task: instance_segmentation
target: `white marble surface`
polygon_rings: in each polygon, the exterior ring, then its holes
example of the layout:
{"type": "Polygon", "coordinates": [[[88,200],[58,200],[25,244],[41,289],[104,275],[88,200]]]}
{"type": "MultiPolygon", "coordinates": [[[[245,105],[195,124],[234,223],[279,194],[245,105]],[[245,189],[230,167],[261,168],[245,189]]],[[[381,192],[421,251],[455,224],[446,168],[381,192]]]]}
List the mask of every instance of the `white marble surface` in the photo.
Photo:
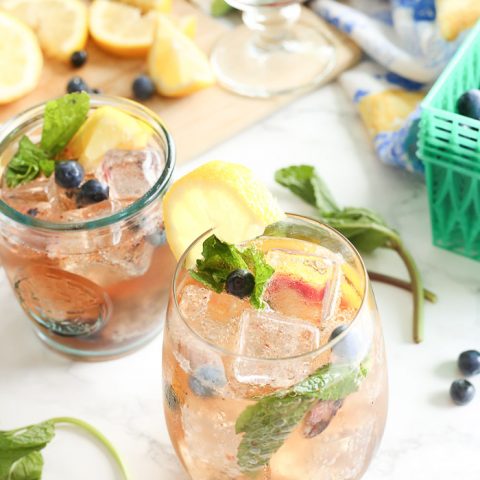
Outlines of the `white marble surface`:
{"type": "MultiPolygon", "coordinates": [[[[279,167],[299,162],[316,164],[338,199],[346,204],[377,208],[401,233],[418,260],[427,285],[439,294],[439,304],[426,306],[426,342],[421,345],[413,345],[410,338],[411,298],[407,293],[378,284],[374,287],[384,325],[389,363],[391,400],[387,427],[381,448],[364,480],[478,480],[480,476],[480,377],[474,380],[479,392],[476,399],[467,407],[452,407],[448,395],[449,384],[458,376],[455,365],[456,356],[465,349],[480,348],[480,264],[431,247],[425,187],[409,175],[381,165],[373,155],[363,127],[338,85],[332,85],[306,97],[206,154],[195,163],[218,158],[251,165],[278,196],[285,209],[309,213],[309,209],[273,183],[272,172],[279,167]]],[[[7,285],[4,275],[0,272],[0,428],[16,427],[60,415],[77,416],[93,423],[112,439],[125,458],[135,480],[181,480],[186,478],[174,458],[165,429],[161,403],[161,338],[157,339],[143,350],[129,357],[109,363],[85,364],[68,361],[44,348],[35,337],[7,285]]],[[[120,477],[102,451],[77,432],[62,429],[53,443],[46,450],[45,480],[112,480],[120,477]]],[[[406,276],[399,260],[386,251],[365,259],[368,265],[385,272],[406,276]]]]}

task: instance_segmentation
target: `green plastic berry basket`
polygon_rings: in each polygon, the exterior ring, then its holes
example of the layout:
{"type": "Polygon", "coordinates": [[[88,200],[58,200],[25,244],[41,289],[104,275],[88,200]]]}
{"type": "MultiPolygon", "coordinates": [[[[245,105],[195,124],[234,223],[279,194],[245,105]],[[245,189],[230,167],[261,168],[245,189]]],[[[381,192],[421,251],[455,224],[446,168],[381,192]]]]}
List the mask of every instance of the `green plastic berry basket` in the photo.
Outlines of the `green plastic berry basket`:
{"type": "Polygon", "coordinates": [[[480,121],[457,114],[456,104],[459,97],[466,91],[480,87],[480,21],[469,35],[457,53],[433,87],[422,104],[422,110],[418,141],[418,154],[425,165],[426,180],[429,198],[433,243],[440,247],[476,260],[480,262],[480,121]]]}

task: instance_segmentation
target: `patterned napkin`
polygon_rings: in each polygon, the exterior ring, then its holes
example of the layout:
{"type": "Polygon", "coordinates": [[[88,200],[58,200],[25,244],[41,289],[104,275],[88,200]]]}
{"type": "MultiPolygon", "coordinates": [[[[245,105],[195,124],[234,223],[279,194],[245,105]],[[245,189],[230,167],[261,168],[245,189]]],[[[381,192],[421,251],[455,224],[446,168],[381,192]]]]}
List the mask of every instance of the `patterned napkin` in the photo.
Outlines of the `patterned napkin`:
{"type": "Polygon", "coordinates": [[[415,154],[418,125],[420,113],[419,104],[432,84],[447,64],[470,29],[480,17],[480,0],[345,0],[341,2],[332,0],[314,0],[311,7],[326,20],[350,36],[365,52],[367,59],[358,66],[341,75],[340,82],[358,107],[360,114],[373,139],[375,150],[383,162],[416,172],[423,172],[423,166],[415,154]]]}

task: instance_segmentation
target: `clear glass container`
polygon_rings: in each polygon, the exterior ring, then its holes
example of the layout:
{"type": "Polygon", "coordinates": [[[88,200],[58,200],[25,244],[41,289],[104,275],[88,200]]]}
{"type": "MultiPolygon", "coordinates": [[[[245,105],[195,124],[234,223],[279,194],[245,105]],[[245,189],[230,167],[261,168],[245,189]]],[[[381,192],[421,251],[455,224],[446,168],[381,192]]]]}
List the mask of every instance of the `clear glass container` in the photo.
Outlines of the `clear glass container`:
{"type": "MultiPolygon", "coordinates": [[[[175,163],[175,148],[171,136],[155,113],[132,101],[114,97],[96,95],[91,97],[91,110],[104,106],[116,107],[150,126],[153,132],[150,148],[163,157],[165,168],[152,188],[140,198],[118,212],[102,218],[71,223],[53,223],[21,213],[10,206],[0,198],[0,260],[16,297],[32,324],[35,333],[49,347],[62,354],[85,360],[105,360],[129,353],[144,345],[162,330],[170,280],[175,268],[175,261],[165,241],[161,207],[162,199],[169,185],[175,163]]],[[[25,134],[35,135],[41,130],[45,103],[18,115],[0,126],[0,165],[5,166],[15,152],[20,138],[25,134]]]]}
{"type": "Polygon", "coordinates": [[[245,96],[254,97],[270,97],[275,95],[295,93],[312,88],[322,83],[336,65],[336,49],[328,30],[319,26],[320,21],[314,13],[302,8],[299,2],[288,0],[284,1],[256,0],[226,0],[230,5],[242,11],[243,25],[222,36],[214,47],[211,54],[211,62],[218,81],[224,88],[245,96]]]}
{"type": "Polygon", "coordinates": [[[386,419],[388,390],[386,360],[380,319],[363,262],[353,246],[337,232],[317,221],[296,215],[289,215],[288,220],[271,226],[254,242],[272,262],[282,258],[266,290],[267,311],[254,310],[248,301],[223,293],[212,292],[191,278],[185,265],[189,253],[212,233],[207,232],[194,243],[179,261],[172,286],[164,334],[163,363],[164,408],[169,434],[179,459],[192,479],[281,480],[325,479],[332,480],[359,480],[366,470],[381,440],[386,419]],[[289,273],[293,271],[311,279],[309,284],[289,273]],[[311,286],[324,282],[323,288],[311,286]]]}

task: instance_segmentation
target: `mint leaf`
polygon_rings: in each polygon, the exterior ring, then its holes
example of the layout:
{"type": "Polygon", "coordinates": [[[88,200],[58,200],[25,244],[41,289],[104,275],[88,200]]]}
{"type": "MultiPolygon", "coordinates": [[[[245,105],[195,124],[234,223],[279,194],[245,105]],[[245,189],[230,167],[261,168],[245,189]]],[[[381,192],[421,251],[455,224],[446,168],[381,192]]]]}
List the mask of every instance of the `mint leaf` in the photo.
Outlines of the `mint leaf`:
{"type": "Polygon", "coordinates": [[[44,462],[41,453],[35,451],[22,458],[14,464],[13,469],[10,474],[9,480],[41,480],[44,462]]]}
{"type": "Polygon", "coordinates": [[[46,104],[41,142],[41,148],[49,155],[53,157],[62,151],[86,119],[90,106],[90,98],[88,94],[84,92],[68,94],[55,100],[50,101],[46,104]]]}
{"type": "Polygon", "coordinates": [[[237,269],[249,269],[245,261],[244,261],[240,252],[236,247],[220,240],[214,234],[203,242],[203,248],[202,252],[203,260],[197,260],[196,265],[196,269],[190,271],[191,276],[197,280],[218,293],[224,290],[227,277],[233,271],[237,269]]]}
{"type": "Polygon", "coordinates": [[[237,456],[238,465],[245,472],[254,472],[269,462],[273,454],[277,451],[313,405],[319,400],[339,400],[356,391],[367,373],[366,363],[359,366],[351,365],[339,365],[327,364],[296,385],[288,389],[275,392],[262,398],[256,403],[246,408],[236,420],[236,434],[244,433],[238,449],[237,456]]]}
{"type": "Polygon", "coordinates": [[[24,475],[26,475],[39,470],[39,462],[30,455],[41,450],[53,439],[55,431],[53,422],[44,422],[39,424],[16,430],[4,431],[0,431],[0,480],[9,480],[13,478],[12,474],[17,471],[18,476],[24,470],[23,477],[17,476],[18,479],[33,479],[42,477],[29,477],[24,475]],[[31,457],[22,461],[22,458],[31,457]]]}
{"type": "Polygon", "coordinates": [[[229,274],[238,269],[248,270],[255,276],[255,287],[250,299],[251,305],[258,309],[263,308],[265,304],[262,298],[266,285],[268,281],[274,272],[273,268],[265,262],[263,253],[252,247],[242,250],[239,249],[235,246],[222,241],[213,235],[204,241],[202,252],[203,259],[198,259],[196,263],[196,268],[190,271],[190,275],[199,282],[218,293],[224,291],[227,278],[229,274]]]}
{"type": "Polygon", "coordinates": [[[254,290],[250,298],[250,301],[253,307],[257,309],[262,309],[266,306],[263,300],[263,295],[267,284],[274,272],[274,268],[269,265],[265,260],[263,253],[253,248],[248,248],[242,252],[242,255],[248,265],[250,271],[254,273],[255,279],[255,285],[254,290]]]}
{"type": "Polygon", "coordinates": [[[277,170],[275,174],[275,179],[277,183],[289,189],[295,194],[311,205],[318,208],[321,212],[327,212],[339,210],[339,209],[331,193],[326,185],[316,172],[314,167],[307,165],[300,165],[298,166],[292,166],[277,170]]]}

